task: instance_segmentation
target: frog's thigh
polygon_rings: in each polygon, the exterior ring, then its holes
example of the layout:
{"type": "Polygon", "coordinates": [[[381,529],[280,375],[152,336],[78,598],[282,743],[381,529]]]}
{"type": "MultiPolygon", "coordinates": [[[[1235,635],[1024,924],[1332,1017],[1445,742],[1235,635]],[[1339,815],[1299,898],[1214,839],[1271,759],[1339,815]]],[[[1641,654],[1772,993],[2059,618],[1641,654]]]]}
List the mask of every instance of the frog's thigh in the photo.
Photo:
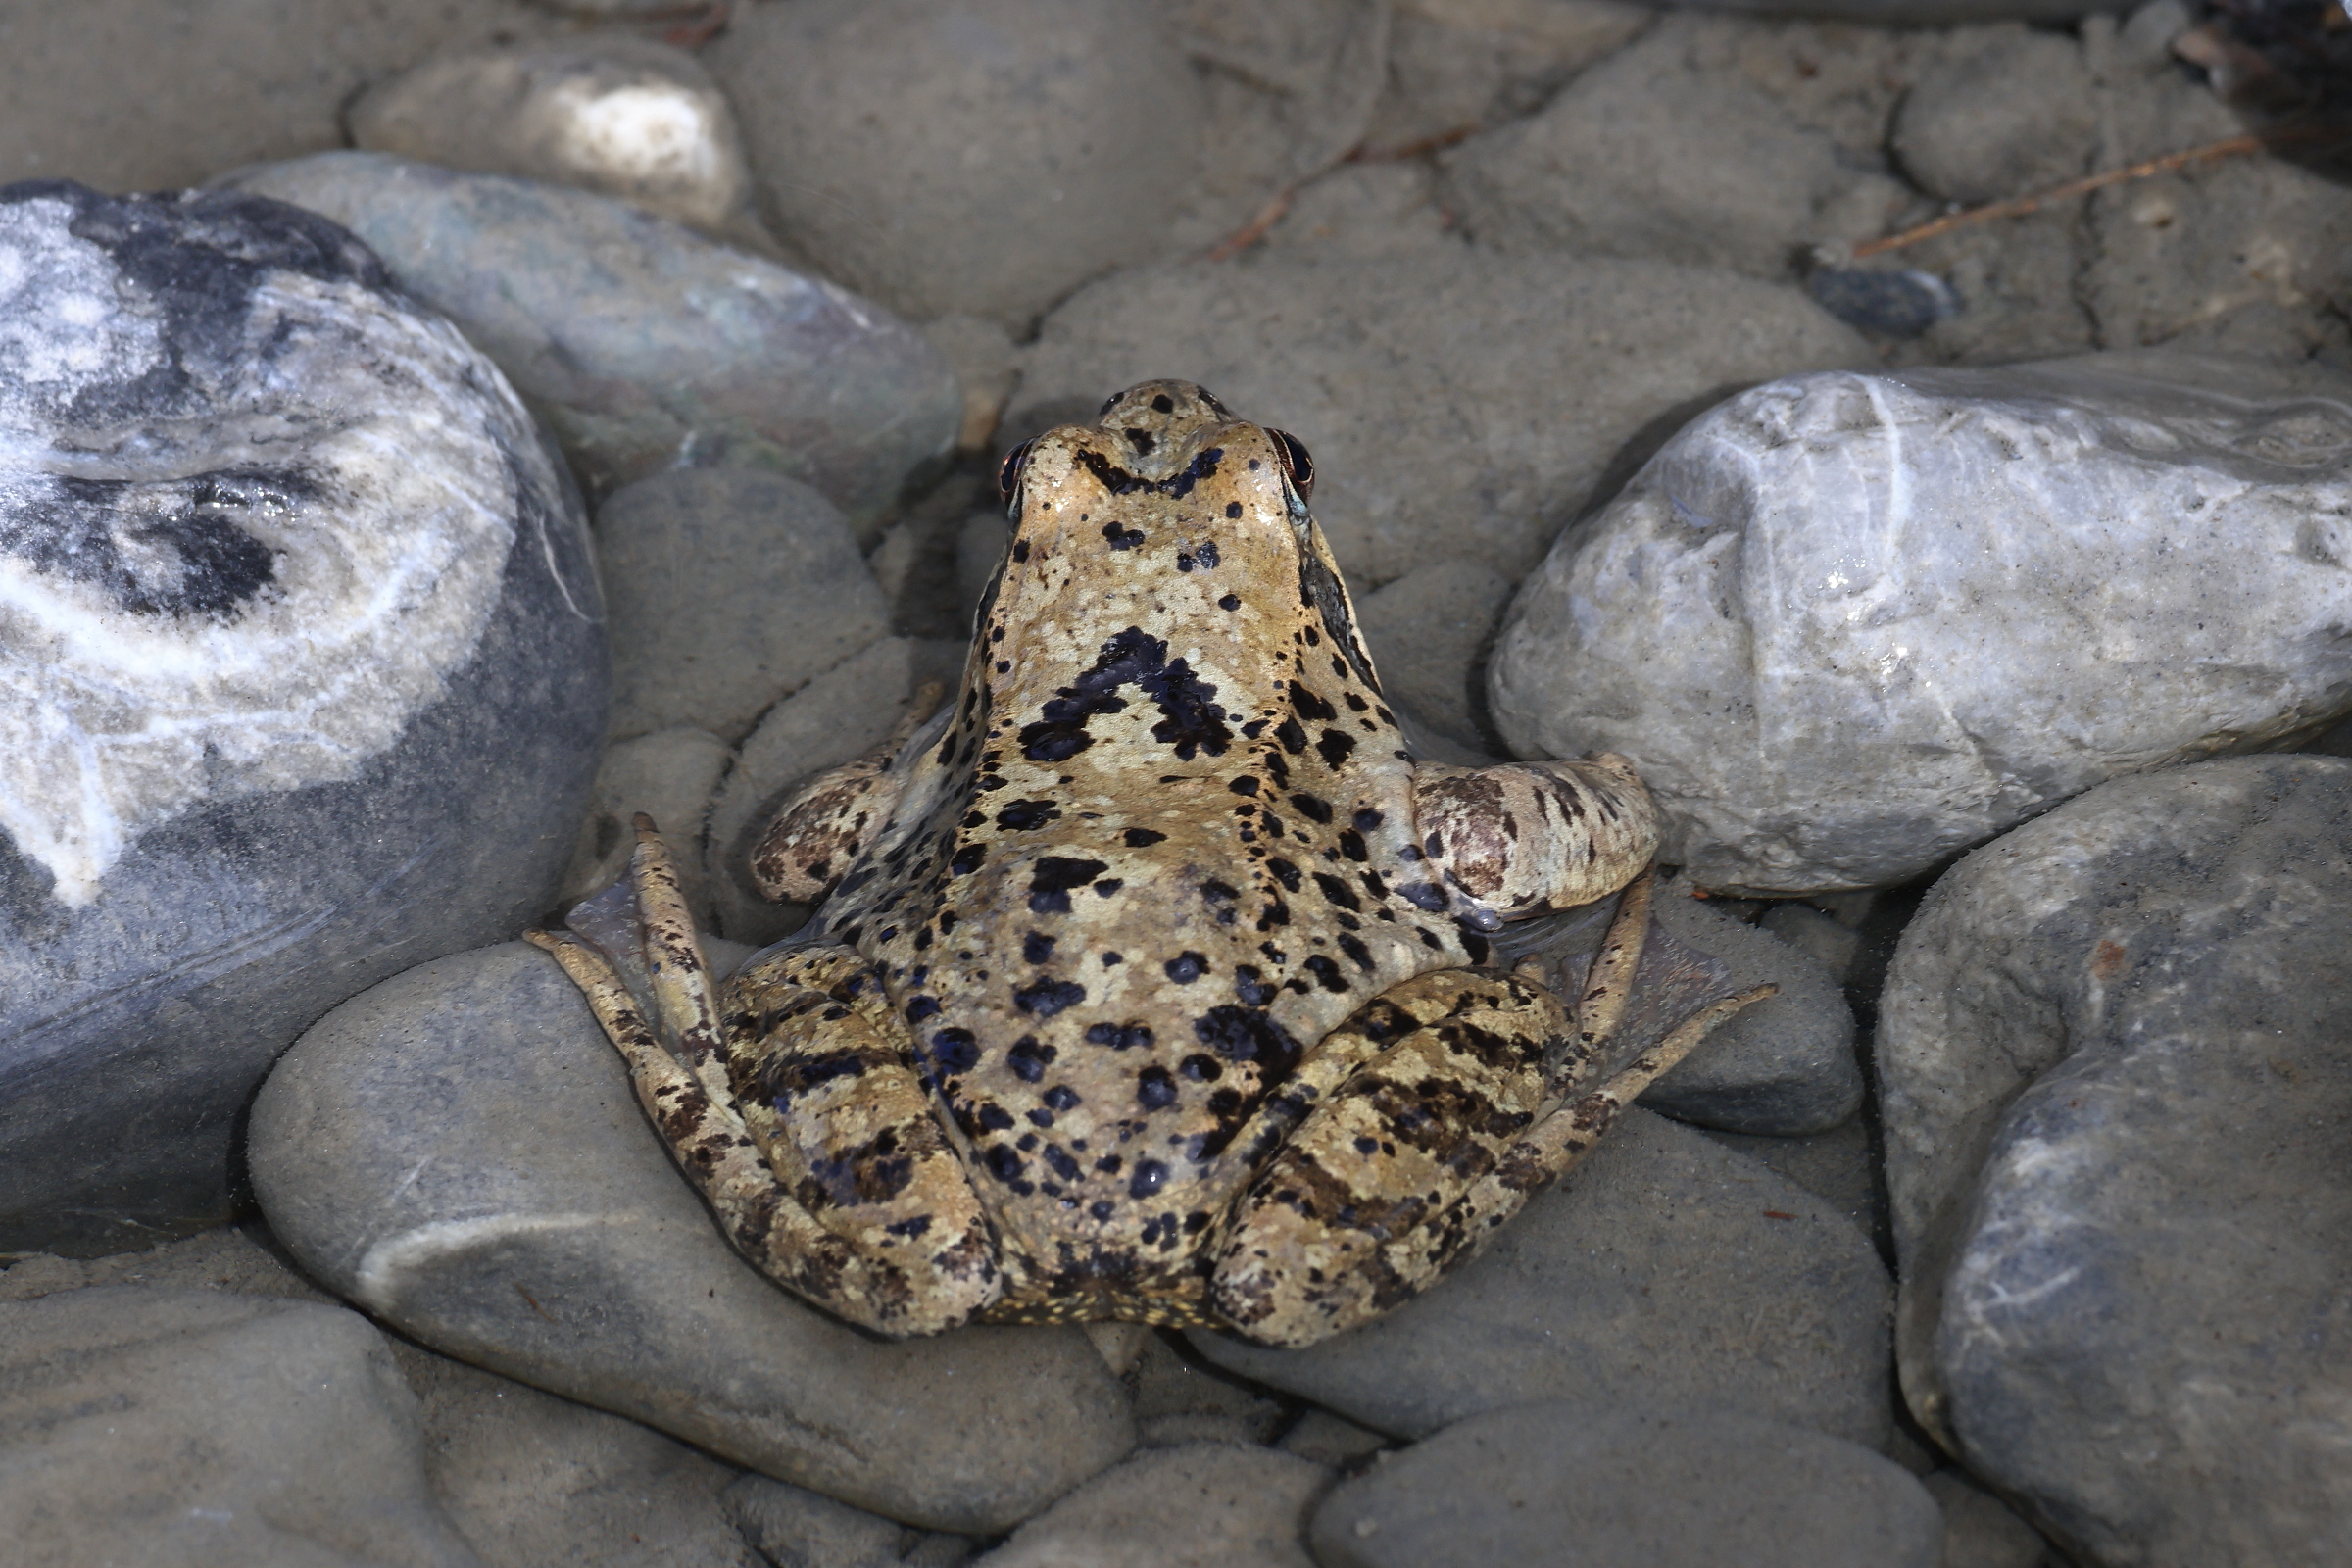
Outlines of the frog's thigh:
{"type": "Polygon", "coordinates": [[[1545,1107],[1546,1065],[1564,1048],[1571,1023],[1561,1002],[1529,980],[1492,968],[1426,973],[1386,992],[1320,1048],[1346,1052],[1360,1034],[1390,1039],[1301,1120],[1244,1200],[1215,1265],[1211,1296],[1221,1316],[1249,1338],[1273,1345],[1305,1345],[1368,1320],[1421,1291],[1460,1252],[1458,1200],[1486,1175],[1545,1107]]]}
{"type": "Polygon", "coordinates": [[[959,1152],[949,1140],[914,1068],[911,1041],[890,1010],[872,966],[849,948],[812,948],[786,953],[738,974],[726,991],[728,1072],[735,1107],[787,1201],[850,1250],[857,1262],[817,1292],[794,1285],[844,1317],[891,1336],[926,1334],[956,1326],[1003,1294],[995,1241],[959,1152]]]}
{"type": "Polygon", "coordinates": [[[1657,815],[1646,789],[1626,759],[1610,754],[1587,761],[1542,760],[1469,769],[1418,762],[1414,774],[1416,826],[1423,851],[1455,888],[1505,916],[1587,904],[1616,891],[1650,863],[1658,843],[1657,815]]]}
{"type": "Polygon", "coordinates": [[[638,1100],[674,1158],[710,1206],[725,1236],[756,1267],[796,1293],[873,1328],[855,1306],[880,1295],[866,1280],[871,1267],[846,1241],[820,1224],[780,1186],[739,1115],[662,1044],[604,956],[568,935],[531,932],[529,939],[555,956],[582,992],[628,1068],[638,1100]]]}

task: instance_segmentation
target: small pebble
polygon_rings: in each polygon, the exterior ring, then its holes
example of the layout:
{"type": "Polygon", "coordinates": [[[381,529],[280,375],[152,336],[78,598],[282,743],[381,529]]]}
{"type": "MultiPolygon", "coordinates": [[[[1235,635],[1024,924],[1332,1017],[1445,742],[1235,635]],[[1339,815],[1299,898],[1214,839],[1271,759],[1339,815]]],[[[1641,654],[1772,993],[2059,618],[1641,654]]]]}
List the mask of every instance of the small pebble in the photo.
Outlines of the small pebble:
{"type": "Polygon", "coordinates": [[[1945,279],[1918,270],[1893,270],[1819,268],[1807,274],[1805,291],[1830,314],[1865,332],[1890,338],[1912,338],[1960,314],[1965,303],[1945,279]]]}

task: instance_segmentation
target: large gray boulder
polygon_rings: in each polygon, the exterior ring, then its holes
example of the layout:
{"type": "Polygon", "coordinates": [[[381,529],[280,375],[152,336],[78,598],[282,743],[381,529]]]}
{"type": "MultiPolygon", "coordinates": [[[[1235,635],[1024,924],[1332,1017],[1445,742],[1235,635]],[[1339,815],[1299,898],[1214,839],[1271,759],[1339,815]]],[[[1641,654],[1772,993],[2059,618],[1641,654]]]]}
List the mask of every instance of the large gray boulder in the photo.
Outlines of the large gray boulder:
{"type": "Polygon", "coordinates": [[[1572,757],[1606,749],[1632,756],[1665,812],[1662,857],[1707,887],[1786,894],[1894,884],[2104,779],[2176,761],[2297,743],[2352,705],[2352,381],[2321,369],[2154,352],[2003,367],[1796,375],[1734,397],[1678,433],[1604,511],[1562,536],[1506,619],[1489,674],[1494,721],[1520,754],[1572,757]]]}
{"type": "Polygon", "coordinates": [[[395,288],[367,247],[315,214],[248,195],[115,199],[63,181],[0,188],[0,1251],[106,1252],[221,1220],[233,1209],[238,1118],[274,1055],[324,1010],[392,972],[513,931],[552,896],[598,760],[606,692],[604,627],[578,497],[503,376],[449,324],[395,288]]]}
{"type": "Polygon", "coordinates": [[[2352,1342],[2340,1331],[2352,1263],[2352,1184],[2345,1180],[2345,1133],[2352,1102],[2352,762],[2336,757],[2232,759],[2108,783],[1972,854],[1940,881],[1905,933],[1885,992],[1877,1054],[1895,1241],[1903,1262],[1897,1349],[1910,1406],[1957,1454],[2088,1560],[2103,1564],[2316,1563],[2352,1559],[2352,1461],[2341,1435],[2352,1393],[2352,1342]]]}
{"type": "Polygon", "coordinates": [[[1081,290],[1045,319],[1006,418],[1006,440],[1094,415],[1106,394],[1151,376],[1183,376],[1206,386],[1242,417],[1283,428],[1314,455],[1316,516],[1358,594],[1439,560],[1475,559],[1516,577],[1537,561],[1556,528],[1580,510],[1623,447],[1677,409],[1765,377],[1869,359],[1867,345],[1794,288],[1712,269],[1600,258],[1493,255],[1449,240],[1380,258],[1313,260],[1283,256],[1130,270],[1081,290]]]}

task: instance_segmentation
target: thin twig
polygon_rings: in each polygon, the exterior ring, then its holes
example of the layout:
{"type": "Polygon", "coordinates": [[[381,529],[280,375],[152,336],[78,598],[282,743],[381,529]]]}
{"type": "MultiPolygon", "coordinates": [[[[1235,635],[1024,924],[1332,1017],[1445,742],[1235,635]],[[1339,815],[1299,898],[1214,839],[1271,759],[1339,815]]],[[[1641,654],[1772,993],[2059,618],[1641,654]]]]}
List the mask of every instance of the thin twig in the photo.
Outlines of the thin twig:
{"type": "Polygon", "coordinates": [[[1206,252],[1206,259],[1212,262],[1227,262],[1261,240],[1286,214],[1298,187],[1294,184],[1278,191],[1246,225],[1224,238],[1206,252]]]}
{"type": "Polygon", "coordinates": [[[1376,148],[1360,143],[1342,161],[1351,163],[1383,163],[1407,161],[1453,146],[1486,128],[1481,122],[1471,122],[1393,147],[1376,148]]]}
{"type": "Polygon", "coordinates": [[[1895,234],[1854,245],[1851,256],[1856,261],[1929,240],[1967,225],[2001,219],[2027,216],[2046,206],[2115,184],[2174,172],[2204,162],[2254,153],[2332,134],[2341,137],[2352,135],[2342,125],[2307,125],[2240,135],[2079,178],[2038,192],[1945,216],[1895,234]]]}

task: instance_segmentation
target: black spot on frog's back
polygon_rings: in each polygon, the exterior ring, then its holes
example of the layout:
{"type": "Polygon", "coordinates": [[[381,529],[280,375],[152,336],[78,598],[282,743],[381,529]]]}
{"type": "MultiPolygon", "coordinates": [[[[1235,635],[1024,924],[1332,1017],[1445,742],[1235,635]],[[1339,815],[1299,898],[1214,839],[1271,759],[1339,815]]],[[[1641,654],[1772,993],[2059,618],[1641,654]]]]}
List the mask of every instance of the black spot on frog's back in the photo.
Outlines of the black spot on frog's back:
{"type": "Polygon", "coordinates": [[[1222,756],[1232,740],[1214,685],[1200,679],[1184,658],[1169,659],[1167,643],[1132,625],[1103,642],[1093,664],[1041,706],[1038,719],[1022,727],[1016,737],[1025,757],[1038,762],[1060,762],[1093,745],[1088,723],[1097,716],[1121,711],[1130,706],[1121,689],[1132,685],[1155,705],[1162,718],[1152,729],[1153,738],[1171,746],[1180,760],[1190,760],[1197,755],[1222,756]]]}
{"type": "Polygon", "coordinates": [[[1033,866],[1028,901],[1029,909],[1038,913],[1070,912],[1069,890],[1091,883],[1108,868],[1106,863],[1099,860],[1047,855],[1039,858],[1033,866]]]}

